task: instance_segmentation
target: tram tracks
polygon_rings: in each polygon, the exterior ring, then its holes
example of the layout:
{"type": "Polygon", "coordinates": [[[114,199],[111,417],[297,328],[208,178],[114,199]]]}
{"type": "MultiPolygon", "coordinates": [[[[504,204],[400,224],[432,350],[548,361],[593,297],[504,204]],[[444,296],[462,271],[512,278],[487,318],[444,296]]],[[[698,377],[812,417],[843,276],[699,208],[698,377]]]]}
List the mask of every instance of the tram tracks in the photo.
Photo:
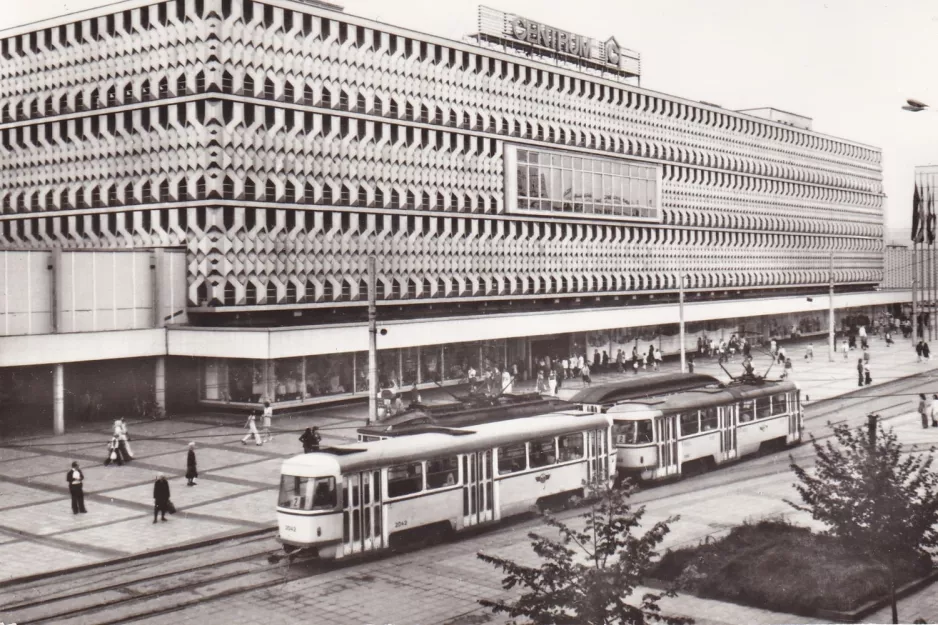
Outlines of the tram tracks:
{"type": "Polygon", "coordinates": [[[271,549],[275,531],[257,536],[232,540],[222,544],[199,548],[187,552],[150,557],[74,573],[69,573],[11,588],[11,600],[0,599],[0,618],[3,622],[102,625],[132,621],[182,609],[186,607],[243,592],[276,585],[296,576],[298,572],[289,570],[290,563],[301,563],[312,558],[284,558],[274,564],[270,558],[283,552],[271,549]]]}

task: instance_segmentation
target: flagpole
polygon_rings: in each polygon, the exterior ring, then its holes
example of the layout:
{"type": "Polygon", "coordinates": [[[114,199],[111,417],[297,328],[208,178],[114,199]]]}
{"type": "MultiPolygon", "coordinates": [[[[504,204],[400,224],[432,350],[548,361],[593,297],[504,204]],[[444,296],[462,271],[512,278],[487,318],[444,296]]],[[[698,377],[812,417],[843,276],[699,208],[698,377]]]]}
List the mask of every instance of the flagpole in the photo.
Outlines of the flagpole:
{"type": "Polygon", "coordinates": [[[917,274],[918,264],[917,259],[918,245],[913,237],[912,262],[912,306],[911,313],[912,335],[912,342],[915,347],[918,343],[918,332],[917,301],[917,274]]]}

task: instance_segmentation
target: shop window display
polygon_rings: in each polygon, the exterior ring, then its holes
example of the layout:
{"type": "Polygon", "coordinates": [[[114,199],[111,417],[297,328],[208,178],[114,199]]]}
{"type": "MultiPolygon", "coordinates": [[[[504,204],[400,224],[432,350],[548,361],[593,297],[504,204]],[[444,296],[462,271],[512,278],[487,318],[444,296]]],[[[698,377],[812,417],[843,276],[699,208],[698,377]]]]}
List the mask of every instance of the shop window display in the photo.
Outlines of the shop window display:
{"type": "Polygon", "coordinates": [[[227,359],[228,376],[227,395],[221,398],[225,401],[249,403],[259,401],[259,397],[255,397],[254,389],[256,364],[255,360],[237,359],[227,359]]]}
{"type": "Polygon", "coordinates": [[[443,346],[443,363],[445,367],[444,375],[444,379],[451,380],[463,380],[467,379],[469,367],[479,371],[479,343],[456,343],[443,346]]]}
{"type": "Polygon", "coordinates": [[[280,359],[275,361],[275,394],[274,401],[284,401],[297,400],[303,398],[303,358],[291,358],[289,359],[280,359]]]}
{"type": "Polygon", "coordinates": [[[311,356],[306,358],[306,397],[317,397],[349,393],[353,392],[353,354],[335,354],[333,355],[311,356]]]}
{"type": "Polygon", "coordinates": [[[425,383],[443,380],[442,371],[442,350],[441,346],[428,346],[420,348],[421,382],[425,383]]]}

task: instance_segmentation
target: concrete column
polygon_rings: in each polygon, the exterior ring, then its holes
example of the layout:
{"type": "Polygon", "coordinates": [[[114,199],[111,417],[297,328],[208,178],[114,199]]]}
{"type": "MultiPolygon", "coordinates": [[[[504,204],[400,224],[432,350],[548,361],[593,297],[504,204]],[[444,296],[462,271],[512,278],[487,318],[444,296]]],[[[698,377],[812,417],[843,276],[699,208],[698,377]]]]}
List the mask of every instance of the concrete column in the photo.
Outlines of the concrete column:
{"type": "Polygon", "coordinates": [[[160,356],[155,359],[155,374],[154,387],[155,393],[154,400],[160,412],[165,414],[166,408],[166,380],[165,357],[160,356]]]}
{"type": "Polygon", "coordinates": [[[53,374],[53,392],[54,414],[54,435],[63,435],[65,431],[64,398],[65,400],[64,385],[64,364],[55,364],[53,374]]]}
{"type": "Polygon", "coordinates": [[[272,403],[275,401],[276,381],[277,383],[276,376],[275,363],[273,359],[265,361],[265,380],[266,398],[260,398],[262,402],[265,399],[266,399],[272,403]]]}

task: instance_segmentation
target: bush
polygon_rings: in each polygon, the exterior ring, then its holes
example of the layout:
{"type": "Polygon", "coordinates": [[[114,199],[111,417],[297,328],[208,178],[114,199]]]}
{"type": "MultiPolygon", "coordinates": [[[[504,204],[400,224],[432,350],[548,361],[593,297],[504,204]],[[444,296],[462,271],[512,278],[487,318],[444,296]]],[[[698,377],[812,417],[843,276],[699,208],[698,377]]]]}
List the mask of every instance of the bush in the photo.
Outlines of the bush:
{"type": "MultiPolygon", "coordinates": [[[[889,577],[882,567],[870,563],[836,537],[814,534],[808,529],[776,521],[766,521],[736,527],[725,537],[711,543],[667,552],[650,573],[654,577],[675,583],[678,589],[707,597],[755,606],[760,608],[809,615],[820,609],[847,611],[855,609],[870,600],[889,594],[889,577]]],[[[919,558],[901,567],[900,585],[927,573],[932,566],[928,558],[919,558]]]]}

